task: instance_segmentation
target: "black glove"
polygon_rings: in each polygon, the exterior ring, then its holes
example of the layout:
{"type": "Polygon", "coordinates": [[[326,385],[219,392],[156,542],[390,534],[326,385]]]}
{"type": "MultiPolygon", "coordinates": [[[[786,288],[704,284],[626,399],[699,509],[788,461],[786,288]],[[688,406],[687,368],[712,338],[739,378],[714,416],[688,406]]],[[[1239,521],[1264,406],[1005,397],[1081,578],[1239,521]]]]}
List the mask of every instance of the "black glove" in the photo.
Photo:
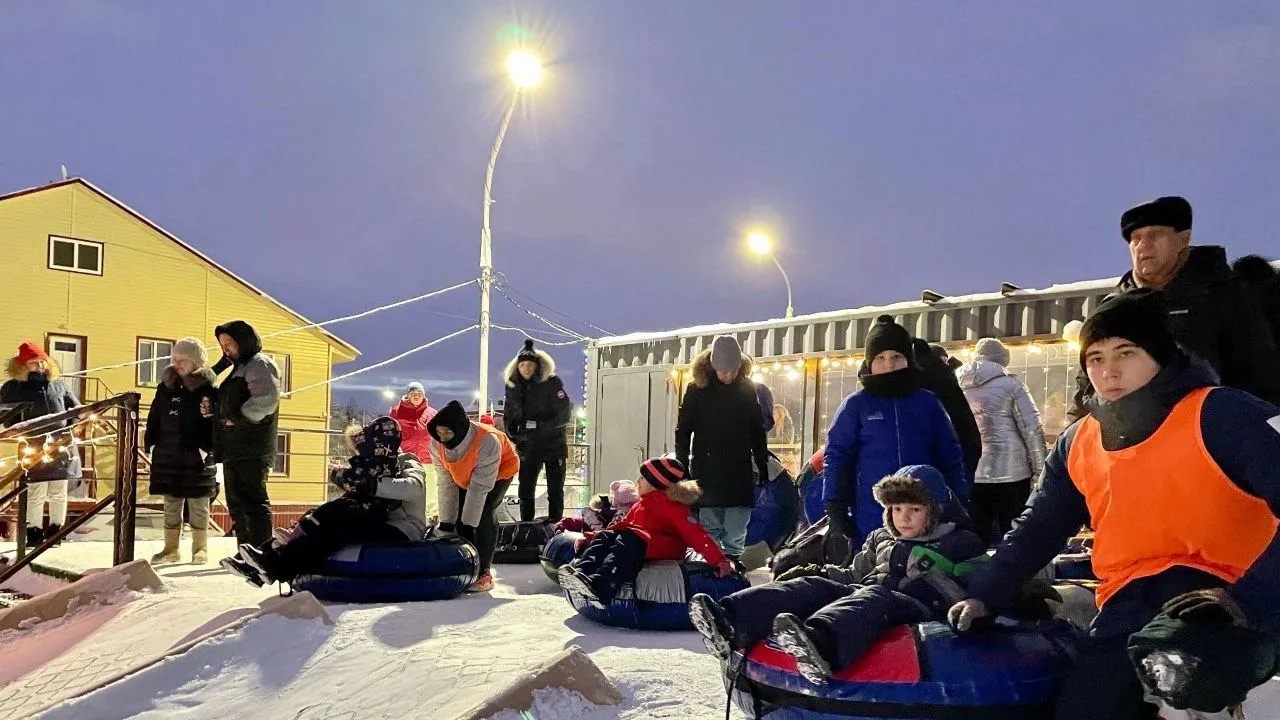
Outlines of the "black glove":
{"type": "Polygon", "coordinates": [[[846,503],[839,501],[829,501],[823,506],[832,532],[841,535],[848,539],[852,539],[857,533],[856,527],[849,514],[850,508],[846,503]]]}
{"type": "Polygon", "coordinates": [[[1163,612],[1171,618],[1190,623],[1219,624],[1234,624],[1246,628],[1249,624],[1243,611],[1233,598],[1228,594],[1226,588],[1215,588],[1192,591],[1182,594],[1166,602],[1162,608],[1163,612]]]}
{"type": "Polygon", "coordinates": [[[474,545],[476,544],[476,527],[463,524],[458,524],[456,530],[458,535],[470,543],[474,545]]]}

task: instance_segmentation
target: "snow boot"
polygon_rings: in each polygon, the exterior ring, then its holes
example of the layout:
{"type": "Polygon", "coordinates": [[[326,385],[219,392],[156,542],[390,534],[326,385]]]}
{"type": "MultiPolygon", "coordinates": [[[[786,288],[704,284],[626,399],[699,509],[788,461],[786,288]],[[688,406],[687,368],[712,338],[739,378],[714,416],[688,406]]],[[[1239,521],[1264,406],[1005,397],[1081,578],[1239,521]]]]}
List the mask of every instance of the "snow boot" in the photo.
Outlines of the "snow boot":
{"type": "MultiPolygon", "coordinates": [[[[46,530],[44,537],[47,539],[54,537],[57,533],[61,531],[61,526],[58,524],[50,524],[46,530]]],[[[55,542],[52,547],[56,547],[61,545],[61,539],[60,541],[55,542]]]]}
{"type": "Polygon", "coordinates": [[[486,572],[480,575],[476,581],[466,589],[466,593],[480,593],[489,592],[493,589],[494,585],[491,573],[486,572]]]}
{"type": "Polygon", "coordinates": [[[179,548],[179,544],[181,532],[181,528],[164,528],[164,545],[162,550],[151,557],[151,565],[156,565],[177,563],[180,559],[179,548]]]}
{"type": "Polygon", "coordinates": [[[725,611],[716,600],[703,593],[697,593],[690,599],[690,620],[696,631],[700,634],[707,649],[713,656],[722,661],[727,660],[732,652],[731,641],[734,631],[725,611]]]}
{"type": "Polygon", "coordinates": [[[266,584],[266,580],[261,576],[257,569],[247,563],[238,556],[232,556],[219,561],[219,565],[233,574],[241,577],[253,586],[261,588],[266,584]]]}
{"type": "Polygon", "coordinates": [[[796,659],[798,672],[807,680],[816,685],[822,685],[829,681],[832,673],[831,665],[823,658],[798,617],[789,613],[782,613],[775,618],[773,630],[778,645],[786,652],[796,659]]]}
{"type": "Polygon", "coordinates": [[[208,529],[193,529],[191,546],[192,552],[192,564],[201,565],[207,564],[208,560],[207,553],[207,547],[208,529]]]}
{"type": "Polygon", "coordinates": [[[39,546],[43,541],[45,536],[42,528],[39,527],[29,526],[26,531],[26,543],[28,550],[39,546]]]}
{"type": "Polygon", "coordinates": [[[596,592],[584,574],[571,564],[567,564],[560,567],[558,571],[558,578],[561,588],[568,592],[579,596],[592,603],[601,604],[600,600],[596,592]]]}
{"type": "Polygon", "coordinates": [[[276,548],[274,546],[264,551],[255,546],[248,544],[242,544],[239,548],[239,557],[247,564],[252,567],[264,578],[269,581],[277,581],[280,570],[276,548]]]}

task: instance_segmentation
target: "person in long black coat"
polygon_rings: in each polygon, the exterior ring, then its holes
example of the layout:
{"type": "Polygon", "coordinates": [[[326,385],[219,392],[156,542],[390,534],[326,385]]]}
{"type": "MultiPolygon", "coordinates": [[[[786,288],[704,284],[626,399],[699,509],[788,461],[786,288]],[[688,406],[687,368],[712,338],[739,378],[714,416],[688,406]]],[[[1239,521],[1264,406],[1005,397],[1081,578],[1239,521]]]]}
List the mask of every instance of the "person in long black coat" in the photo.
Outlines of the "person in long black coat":
{"type": "Polygon", "coordinates": [[[207,563],[207,537],[211,500],[217,493],[216,470],[213,454],[215,417],[218,392],[215,386],[216,375],[207,367],[207,352],[198,339],[189,337],[176,342],[171,353],[171,365],[164,370],[148,413],[143,443],[151,459],[149,494],[164,496],[164,548],[151,559],[152,564],[179,562],[179,547],[184,507],[189,509],[192,532],[192,563],[199,564],[207,563]]]}
{"type": "Polygon", "coordinates": [[[982,452],[982,441],[980,431],[972,411],[956,376],[954,368],[947,362],[938,357],[937,353],[924,339],[914,339],[912,348],[915,362],[922,372],[922,387],[937,396],[948,416],[960,442],[968,478],[972,480],[976,474],[982,452]]]}
{"type": "Polygon", "coordinates": [[[522,350],[505,369],[506,386],[504,410],[504,423],[507,435],[516,447],[520,457],[518,488],[521,521],[534,520],[537,477],[545,469],[549,519],[554,522],[563,518],[563,491],[568,453],[566,430],[572,415],[572,403],[556,370],[556,364],[549,354],[534,347],[534,340],[527,340],[522,350]]]}
{"type": "Polygon", "coordinates": [[[711,348],[696,357],[691,367],[694,383],[686,390],[679,412],[675,434],[676,457],[690,469],[690,477],[698,482],[704,492],[698,504],[700,522],[730,557],[735,559],[743,552],[750,515],[755,503],[755,484],[757,476],[763,482],[769,478],[767,438],[755,386],[750,377],[753,365],[751,358],[743,354],[737,340],[729,335],[715,338],[711,348]]]}

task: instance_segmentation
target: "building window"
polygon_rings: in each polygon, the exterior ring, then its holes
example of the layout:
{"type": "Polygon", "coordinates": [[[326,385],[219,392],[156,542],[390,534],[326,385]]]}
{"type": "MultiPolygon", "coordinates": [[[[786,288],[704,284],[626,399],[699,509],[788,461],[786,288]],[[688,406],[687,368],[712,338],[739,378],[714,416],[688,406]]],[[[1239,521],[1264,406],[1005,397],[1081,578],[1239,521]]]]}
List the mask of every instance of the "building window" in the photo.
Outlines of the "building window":
{"type": "Polygon", "coordinates": [[[163,375],[163,371],[170,363],[169,357],[172,351],[173,341],[153,339],[139,339],[137,347],[137,385],[141,387],[153,387],[158,385],[163,375]]]}
{"type": "Polygon", "coordinates": [[[103,243],[55,236],[49,236],[48,268],[52,269],[99,276],[103,274],[103,243]]]}
{"type": "Polygon", "coordinates": [[[277,435],[276,444],[276,453],[274,457],[271,471],[271,475],[289,476],[289,470],[290,435],[286,433],[281,433],[277,435]]]}
{"type": "Polygon", "coordinates": [[[275,362],[280,374],[280,391],[284,398],[290,397],[285,394],[291,392],[292,388],[291,375],[291,355],[264,351],[264,354],[271,358],[275,362]]]}

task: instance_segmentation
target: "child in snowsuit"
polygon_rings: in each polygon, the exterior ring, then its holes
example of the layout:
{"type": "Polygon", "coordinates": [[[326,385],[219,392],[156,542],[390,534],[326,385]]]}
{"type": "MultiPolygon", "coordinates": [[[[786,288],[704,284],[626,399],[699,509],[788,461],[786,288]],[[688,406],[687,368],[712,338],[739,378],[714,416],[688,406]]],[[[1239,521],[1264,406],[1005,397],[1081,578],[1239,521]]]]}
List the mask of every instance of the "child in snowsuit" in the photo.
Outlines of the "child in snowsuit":
{"type": "Polygon", "coordinates": [[[636,486],[631,480],[618,480],[611,484],[609,493],[597,495],[590,500],[587,507],[582,510],[580,517],[564,518],[553,527],[554,534],[568,531],[577,532],[596,532],[607,529],[616,520],[622,518],[638,498],[636,486]]]}
{"type": "Polygon", "coordinates": [[[560,567],[558,580],[564,589],[601,604],[610,604],[622,584],[635,580],[647,560],[683,560],[687,549],[692,547],[723,577],[733,571],[733,566],[690,510],[690,505],[697,501],[701,492],[696,483],[687,480],[684,465],[673,458],[661,457],[648,460],[640,468],[640,477],[636,484],[640,498],[621,519],[616,521],[610,529],[588,534],[578,542],[578,557],[571,563],[560,567]]]}
{"type": "Polygon", "coordinates": [[[944,506],[955,501],[939,471],[929,466],[910,466],[874,485],[874,497],[883,508],[883,526],[871,533],[850,567],[828,566],[795,568],[793,578],[745,589],[716,602],[703,593],[691,598],[690,614],[694,627],[701,633],[710,652],[724,660],[734,651],[746,651],[773,633],[782,649],[796,657],[799,673],[817,685],[859,659],[885,630],[896,625],[941,619],[954,599],[965,594],[954,578],[956,564],[984,555],[985,545],[975,533],[942,520],[944,506]]]}

